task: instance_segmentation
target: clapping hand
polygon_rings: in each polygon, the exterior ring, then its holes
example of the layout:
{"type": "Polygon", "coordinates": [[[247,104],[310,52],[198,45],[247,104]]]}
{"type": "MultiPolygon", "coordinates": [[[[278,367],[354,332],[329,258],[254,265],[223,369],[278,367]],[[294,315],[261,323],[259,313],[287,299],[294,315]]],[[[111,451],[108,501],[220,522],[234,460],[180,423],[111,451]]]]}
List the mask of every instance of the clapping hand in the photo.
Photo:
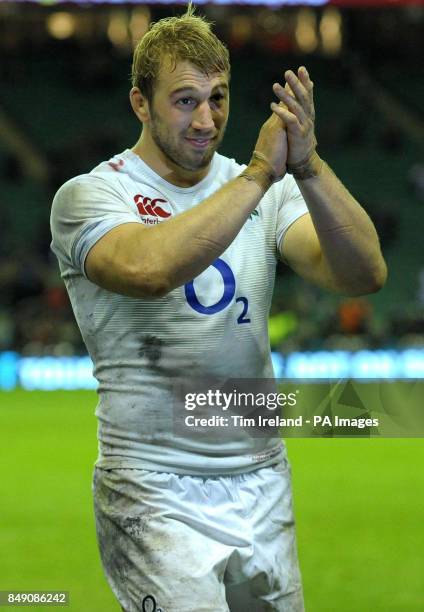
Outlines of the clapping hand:
{"type": "Polygon", "coordinates": [[[288,143],[288,153],[287,160],[288,166],[301,164],[310,158],[315,150],[317,142],[315,136],[315,114],[313,98],[313,84],[305,67],[301,66],[297,71],[297,75],[291,69],[285,72],[285,78],[286,82],[284,87],[278,83],[273,84],[273,90],[281,103],[271,103],[271,109],[283,122],[286,128],[288,143]]]}

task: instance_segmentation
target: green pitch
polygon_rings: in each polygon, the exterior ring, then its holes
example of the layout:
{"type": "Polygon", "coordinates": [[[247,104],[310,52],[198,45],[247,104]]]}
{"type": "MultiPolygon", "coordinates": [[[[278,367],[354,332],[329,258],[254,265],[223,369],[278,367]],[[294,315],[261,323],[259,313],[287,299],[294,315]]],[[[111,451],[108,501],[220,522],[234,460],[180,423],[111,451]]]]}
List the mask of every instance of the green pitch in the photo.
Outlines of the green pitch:
{"type": "MultiPolygon", "coordinates": [[[[308,612],[416,612],[424,610],[424,447],[421,439],[291,439],[288,444],[293,470],[299,551],[308,612]]],[[[89,392],[25,392],[0,393],[0,430],[2,434],[0,450],[0,590],[65,590],[70,592],[70,610],[74,612],[120,612],[103,576],[96,546],[91,498],[91,471],[97,452],[95,411],[96,395],[89,392]]],[[[24,609],[47,610],[41,607],[29,606],[24,609]]]]}

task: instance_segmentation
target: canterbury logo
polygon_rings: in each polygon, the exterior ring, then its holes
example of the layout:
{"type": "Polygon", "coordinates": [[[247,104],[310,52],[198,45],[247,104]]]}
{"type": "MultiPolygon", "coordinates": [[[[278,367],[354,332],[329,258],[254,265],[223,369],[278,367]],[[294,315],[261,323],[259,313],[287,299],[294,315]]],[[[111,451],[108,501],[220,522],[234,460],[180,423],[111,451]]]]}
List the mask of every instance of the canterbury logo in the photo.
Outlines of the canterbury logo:
{"type": "Polygon", "coordinates": [[[166,200],[159,198],[154,198],[154,199],[139,194],[133,197],[140,215],[148,215],[160,218],[165,219],[171,216],[171,212],[166,211],[159,203],[168,204],[166,200]]]}

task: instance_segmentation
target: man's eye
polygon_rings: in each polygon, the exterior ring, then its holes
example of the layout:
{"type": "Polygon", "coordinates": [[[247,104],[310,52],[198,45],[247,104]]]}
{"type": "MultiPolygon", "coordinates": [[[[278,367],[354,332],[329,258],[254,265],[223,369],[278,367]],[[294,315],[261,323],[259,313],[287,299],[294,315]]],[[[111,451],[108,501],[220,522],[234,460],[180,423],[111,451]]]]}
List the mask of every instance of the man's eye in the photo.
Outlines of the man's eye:
{"type": "Polygon", "coordinates": [[[219,102],[224,99],[224,95],[220,93],[219,94],[215,94],[211,99],[215,102],[219,102]]]}
{"type": "Polygon", "coordinates": [[[176,102],[180,105],[185,106],[193,105],[194,101],[192,98],[189,97],[185,97],[180,99],[176,102]]]}

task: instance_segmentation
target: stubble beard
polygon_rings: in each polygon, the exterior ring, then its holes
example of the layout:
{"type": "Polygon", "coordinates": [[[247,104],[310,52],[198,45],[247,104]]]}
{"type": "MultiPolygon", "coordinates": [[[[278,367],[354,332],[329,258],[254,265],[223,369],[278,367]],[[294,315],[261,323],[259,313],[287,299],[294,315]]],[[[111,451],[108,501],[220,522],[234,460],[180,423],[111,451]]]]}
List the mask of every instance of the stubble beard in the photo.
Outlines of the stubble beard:
{"type": "Polygon", "coordinates": [[[152,112],[150,125],[149,125],[152,138],[156,145],[167,158],[175,165],[185,170],[192,171],[197,171],[207,167],[210,163],[215,152],[221,143],[225,132],[225,126],[221,129],[219,133],[211,142],[205,151],[195,151],[194,149],[189,152],[190,144],[184,140],[182,133],[178,139],[170,134],[169,130],[162,120],[158,117],[156,113],[152,112]]]}

